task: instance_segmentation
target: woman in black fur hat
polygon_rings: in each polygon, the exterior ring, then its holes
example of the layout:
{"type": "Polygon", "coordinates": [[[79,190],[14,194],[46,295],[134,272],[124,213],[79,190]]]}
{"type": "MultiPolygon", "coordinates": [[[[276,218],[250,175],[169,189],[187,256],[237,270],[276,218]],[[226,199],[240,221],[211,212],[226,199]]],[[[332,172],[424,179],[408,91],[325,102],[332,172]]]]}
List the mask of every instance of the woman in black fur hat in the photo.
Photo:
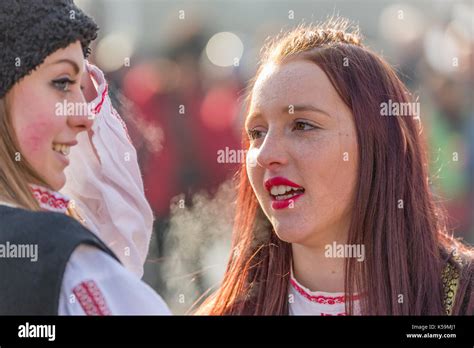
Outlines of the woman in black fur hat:
{"type": "Polygon", "coordinates": [[[113,314],[168,314],[169,310],[160,297],[137,277],[121,265],[118,257],[101,240],[73,218],[67,216],[70,200],[57,192],[66,184],[65,168],[69,165],[70,148],[77,144],[77,136],[91,130],[94,122],[86,109],[77,108],[78,112],[58,114],[58,104],[87,105],[81,87],[91,86],[85,59],[88,55],[90,42],[95,39],[98,29],[94,21],[68,0],[2,0],[0,4],[0,248],[0,272],[2,279],[0,286],[0,315],[41,315],[74,314],[100,315],[113,314]]]}

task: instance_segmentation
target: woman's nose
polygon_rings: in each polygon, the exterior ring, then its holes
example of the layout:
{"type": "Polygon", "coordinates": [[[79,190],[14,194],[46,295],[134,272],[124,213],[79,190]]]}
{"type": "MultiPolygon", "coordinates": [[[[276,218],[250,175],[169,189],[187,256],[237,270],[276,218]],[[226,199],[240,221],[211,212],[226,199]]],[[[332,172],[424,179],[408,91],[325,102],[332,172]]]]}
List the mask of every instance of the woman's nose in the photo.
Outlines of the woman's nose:
{"type": "Polygon", "coordinates": [[[68,122],[69,126],[73,128],[79,132],[84,131],[88,131],[92,127],[93,121],[92,112],[81,91],[77,96],[72,102],[74,103],[74,111],[68,118],[68,122]]]}
{"type": "Polygon", "coordinates": [[[285,143],[282,136],[270,131],[268,132],[259,148],[258,153],[256,159],[257,164],[263,167],[268,168],[280,165],[285,165],[288,161],[288,156],[285,143]]]}

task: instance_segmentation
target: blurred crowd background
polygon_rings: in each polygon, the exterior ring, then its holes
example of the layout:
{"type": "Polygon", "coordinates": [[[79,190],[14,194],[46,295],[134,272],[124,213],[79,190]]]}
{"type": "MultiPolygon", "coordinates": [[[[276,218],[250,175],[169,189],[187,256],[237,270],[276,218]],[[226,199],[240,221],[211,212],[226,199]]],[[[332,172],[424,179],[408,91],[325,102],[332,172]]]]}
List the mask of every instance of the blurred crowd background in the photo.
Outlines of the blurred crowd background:
{"type": "Polygon", "coordinates": [[[450,216],[450,226],[457,235],[474,244],[474,121],[473,92],[474,2],[458,0],[420,1],[348,0],[344,1],[192,0],[183,1],[137,0],[76,0],[77,5],[95,18],[101,28],[98,40],[93,44],[91,60],[105,72],[116,108],[125,120],[139,155],[146,194],[156,216],[155,230],[143,279],[159,292],[176,314],[187,312],[195,301],[209,289],[217,285],[223,274],[229,253],[232,224],[234,191],[231,179],[240,166],[238,159],[228,156],[226,162],[218,161],[219,150],[229,154],[240,149],[242,119],[242,100],[247,82],[256,71],[260,49],[267,38],[305,22],[317,22],[335,14],[346,17],[359,25],[366,44],[387,59],[397,70],[401,78],[419,98],[424,134],[428,142],[433,189],[443,202],[450,216]]]}

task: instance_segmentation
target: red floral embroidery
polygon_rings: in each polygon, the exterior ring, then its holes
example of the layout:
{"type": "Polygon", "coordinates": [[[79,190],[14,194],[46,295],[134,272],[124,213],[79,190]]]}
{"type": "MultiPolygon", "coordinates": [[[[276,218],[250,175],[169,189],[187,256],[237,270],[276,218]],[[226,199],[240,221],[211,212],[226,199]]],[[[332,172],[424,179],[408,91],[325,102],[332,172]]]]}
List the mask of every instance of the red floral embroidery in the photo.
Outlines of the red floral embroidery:
{"type": "Polygon", "coordinates": [[[67,209],[70,200],[66,197],[58,193],[36,185],[30,185],[30,189],[32,190],[33,195],[38,202],[41,208],[45,210],[56,212],[65,213],[67,209]]]}
{"type": "Polygon", "coordinates": [[[81,283],[73,289],[73,293],[78,300],[85,314],[89,316],[100,316],[111,315],[111,312],[107,305],[106,301],[97,285],[94,281],[90,280],[81,283]]]}
{"type": "MultiPolygon", "coordinates": [[[[338,296],[334,297],[328,296],[315,296],[308,293],[300,286],[296,283],[294,279],[290,279],[290,282],[293,287],[303,296],[307,299],[313,302],[316,302],[322,304],[331,304],[329,305],[338,304],[344,304],[345,300],[345,296],[338,296]]],[[[357,300],[358,296],[357,295],[353,297],[353,300],[357,300]]]]}

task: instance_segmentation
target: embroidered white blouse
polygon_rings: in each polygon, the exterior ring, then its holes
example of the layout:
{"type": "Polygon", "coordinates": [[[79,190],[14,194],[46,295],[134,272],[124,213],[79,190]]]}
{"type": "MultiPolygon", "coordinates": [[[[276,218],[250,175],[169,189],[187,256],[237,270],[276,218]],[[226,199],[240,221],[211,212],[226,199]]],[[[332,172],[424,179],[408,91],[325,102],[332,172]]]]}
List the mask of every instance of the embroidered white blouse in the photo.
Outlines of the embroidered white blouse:
{"type": "MultiPolygon", "coordinates": [[[[289,290],[289,315],[305,315],[328,316],[342,316],[346,315],[345,306],[345,296],[343,292],[336,292],[334,293],[318,291],[312,291],[300,284],[294,277],[293,272],[291,272],[289,290]]],[[[354,311],[355,315],[360,314],[360,308],[358,296],[354,295],[354,311]]]]}
{"type": "Polygon", "coordinates": [[[73,253],[67,265],[62,284],[58,313],[60,315],[167,315],[171,314],[166,304],[154,290],[121,265],[109,255],[91,246],[81,245],[73,253]]]}
{"type": "MultiPolygon", "coordinates": [[[[67,264],[63,278],[60,295],[58,313],[60,315],[168,315],[172,313],[160,296],[150,287],[106,253],[94,247],[86,245],[80,245],[72,254],[67,264]]],[[[34,196],[44,210],[65,214],[70,201],[67,197],[61,194],[36,185],[30,185],[34,196]]],[[[1,204],[12,205],[0,202],[1,204]]]]}

